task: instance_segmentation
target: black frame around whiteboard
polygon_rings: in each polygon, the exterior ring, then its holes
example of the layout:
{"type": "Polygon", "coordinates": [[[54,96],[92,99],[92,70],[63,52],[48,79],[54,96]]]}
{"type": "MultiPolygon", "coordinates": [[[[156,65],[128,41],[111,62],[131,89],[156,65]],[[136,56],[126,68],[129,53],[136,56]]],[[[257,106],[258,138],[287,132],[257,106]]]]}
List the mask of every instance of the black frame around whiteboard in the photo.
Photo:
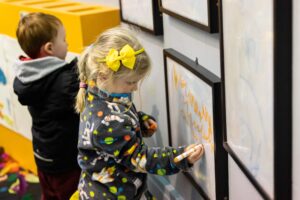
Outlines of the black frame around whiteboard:
{"type": "MultiPolygon", "coordinates": [[[[223,138],[222,137],[222,130],[221,97],[221,80],[216,76],[203,67],[197,64],[178,52],[172,49],[166,49],[163,51],[164,57],[164,64],[166,88],[167,112],[168,121],[169,137],[169,142],[171,146],[176,145],[173,141],[176,137],[174,136],[175,132],[172,128],[172,122],[174,126],[174,123],[171,119],[171,109],[173,109],[171,103],[169,87],[168,70],[168,66],[167,58],[177,63],[182,69],[195,77],[194,81],[203,84],[209,88],[211,88],[211,94],[212,99],[210,99],[212,106],[211,110],[213,115],[212,119],[212,123],[213,131],[211,137],[213,141],[213,159],[211,159],[214,163],[215,168],[214,171],[215,180],[214,178],[215,188],[215,197],[210,197],[205,191],[197,182],[192,175],[192,172],[184,172],[184,173],[194,186],[204,199],[226,199],[228,196],[228,167],[227,154],[222,145],[223,138]]],[[[201,133],[201,138],[204,138],[205,133],[201,133]]],[[[196,108],[194,107],[193,111],[197,110],[198,114],[198,107],[196,108]]],[[[195,95],[195,102],[199,100],[197,98],[195,95]]],[[[199,108],[199,113],[203,109],[199,108]]]]}
{"type": "MultiPolygon", "coordinates": [[[[162,13],[161,13],[159,8],[159,4],[158,0],[150,0],[146,1],[149,2],[149,5],[152,5],[152,13],[153,25],[153,29],[150,29],[146,27],[146,26],[142,24],[137,24],[139,23],[126,20],[123,14],[124,14],[123,9],[124,9],[122,5],[125,3],[123,2],[122,4],[122,0],[119,0],[120,9],[121,21],[125,22],[125,23],[139,27],[144,31],[148,32],[155,35],[163,35],[163,30],[162,13]]],[[[143,19],[146,20],[148,19],[144,16],[139,16],[143,19]]],[[[135,5],[138,10],[139,5],[135,5]]],[[[150,9],[150,6],[149,7],[150,9]]]]}
{"type": "MultiPolygon", "coordinates": [[[[207,3],[208,25],[198,22],[194,20],[190,19],[188,15],[192,13],[188,13],[185,15],[179,14],[169,8],[164,7],[162,1],[164,0],[160,0],[161,8],[162,12],[178,19],[189,24],[198,28],[204,31],[211,33],[216,33],[219,31],[218,20],[218,0],[207,0],[207,3]]],[[[200,1],[198,0],[193,0],[196,1],[200,1]]],[[[175,1],[177,0],[172,0],[175,1]]]]}
{"type": "MultiPolygon", "coordinates": [[[[231,112],[231,109],[226,108],[226,101],[230,100],[226,96],[226,83],[227,77],[225,71],[226,68],[231,67],[230,65],[226,65],[225,58],[226,53],[225,47],[224,32],[223,21],[224,19],[222,7],[225,0],[221,0],[219,8],[220,18],[220,28],[221,38],[220,42],[221,52],[221,57],[222,91],[223,106],[224,131],[224,146],[226,150],[256,189],[264,199],[292,199],[292,114],[292,33],[292,0],[280,1],[282,0],[273,0],[273,13],[273,47],[274,45],[272,61],[273,59],[273,85],[274,93],[273,100],[274,104],[273,109],[273,124],[274,134],[273,132],[274,144],[273,148],[274,156],[274,163],[272,164],[274,167],[274,181],[273,186],[274,194],[270,194],[274,197],[272,197],[268,194],[264,187],[253,175],[237,154],[229,144],[227,138],[227,131],[228,133],[226,122],[232,119],[226,119],[226,112],[231,112]]],[[[234,26],[239,26],[236,24],[230,24],[234,26]]],[[[226,26],[227,30],[232,29],[226,26]]],[[[252,19],[256,21],[260,19],[252,19]]],[[[233,45],[231,48],[235,48],[233,45]]]]}

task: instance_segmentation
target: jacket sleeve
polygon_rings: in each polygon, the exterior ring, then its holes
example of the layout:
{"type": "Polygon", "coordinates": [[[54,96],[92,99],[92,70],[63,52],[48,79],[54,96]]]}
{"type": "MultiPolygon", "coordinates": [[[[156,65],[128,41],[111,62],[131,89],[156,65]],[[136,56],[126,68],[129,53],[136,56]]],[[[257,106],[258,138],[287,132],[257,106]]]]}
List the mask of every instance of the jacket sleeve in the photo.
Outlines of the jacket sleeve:
{"type": "Polygon", "coordinates": [[[92,135],[92,142],[94,146],[101,149],[114,157],[116,161],[133,171],[147,173],[147,172],[159,175],[169,175],[177,173],[181,170],[186,170],[189,166],[187,160],[185,159],[178,163],[173,162],[175,157],[184,151],[184,147],[175,148],[171,147],[157,148],[159,147],[150,148],[143,142],[140,136],[139,123],[137,119],[135,120],[127,114],[115,114],[110,113],[101,119],[96,127],[92,135]]]}
{"type": "Polygon", "coordinates": [[[14,93],[16,94],[20,103],[21,104],[26,106],[27,105],[32,105],[30,104],[38,105],[42,104],[43,100],[42,101],[44,94],[45,96],[45,90],[41,89],[40,85],[39,84],[35,84],[31,85],[31,90],[25,90],[27,92],[24,92],[24,87],[25,89],[26,87],[17,77],[14,78],[13,87],[14,93]],[[39,91],[39,95],[36,95],[36,91],[39,91]],[[32,91],[34,92],[31,92],[32,91]]]}

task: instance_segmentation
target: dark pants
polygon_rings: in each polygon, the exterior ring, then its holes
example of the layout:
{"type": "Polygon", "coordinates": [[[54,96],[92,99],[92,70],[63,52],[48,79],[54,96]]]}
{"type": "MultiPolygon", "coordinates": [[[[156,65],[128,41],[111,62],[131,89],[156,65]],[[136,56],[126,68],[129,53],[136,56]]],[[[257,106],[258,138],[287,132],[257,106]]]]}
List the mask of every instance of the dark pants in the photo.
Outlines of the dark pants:
{"type": "Polygon", "coordinates": [[[74,169],[76,170],[71,170],[66,172],[54,174],[42,172],[38,169],[38,174],[40,181],[40,182],[42,189],[42,195],[41,200],[68,200],[77,189],[80,175],[81,171],[80,169],[74,169]]]}

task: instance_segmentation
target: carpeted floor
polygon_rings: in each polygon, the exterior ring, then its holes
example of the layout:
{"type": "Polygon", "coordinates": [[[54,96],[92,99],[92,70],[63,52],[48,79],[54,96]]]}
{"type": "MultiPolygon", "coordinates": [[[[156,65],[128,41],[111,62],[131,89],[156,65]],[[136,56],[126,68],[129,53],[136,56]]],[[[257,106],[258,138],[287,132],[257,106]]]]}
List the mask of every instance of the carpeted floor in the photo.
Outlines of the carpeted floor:
{"type": "Polygon", "coordinates": [[[0,183],[0,199],[3,200],[40,200],[41,195],[41,191],[39,183],[29,183],[24,194],[19,194],[21,195],[15,194],[17,193],[13,194],[9,193],[9,189],[12,184],[12,182],[10,182],[7,180],[5,181],[0,183]]]}
{"type": "Polygon", "coordinates": [[[28,170],[23,168],[19,165],[17,161],[12,158],[9,154],[5,153],[3,148],[0,147],[0,200],[40,200],[41,194],[41,190],[39,182],[38,177],[28,170]]]}

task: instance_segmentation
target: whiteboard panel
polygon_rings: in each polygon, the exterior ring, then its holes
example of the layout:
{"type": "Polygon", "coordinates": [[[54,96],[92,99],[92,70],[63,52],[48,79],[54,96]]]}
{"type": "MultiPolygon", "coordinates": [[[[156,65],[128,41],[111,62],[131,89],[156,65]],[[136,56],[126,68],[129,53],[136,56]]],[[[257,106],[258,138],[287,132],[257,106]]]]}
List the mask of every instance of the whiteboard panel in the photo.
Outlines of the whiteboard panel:
{"type": "Polygon", "coordinates": [[[206,152],[199,162],[194,163],[193,168],[187,174],[195,186],[204,197],[208,199],[218,199],[227,195],[223,192],[225,191],[220,192],[221,188],[226,188],[226,182],[224,174],[227,166],[225,156],[226,154],[222,147],[222,139],[220,111],[220,79],[199,65],[190,60],[186,57],[172,49],[168,49],[164,51],[165,59],[165,70],[167,77],[166,81],[168,106],[169,130],[170,145],[177,146],[188,145],[198,143],[203,143],[206,152]],[[223,167],[223,172],[217,170],[216,162],[223,167]],[[215,175],[219,172],[219,178],[215,175]]]}
{"type": "Polygon", "coordinates": [[[0,118],[0,123],[10,129],[14,131],[19,133],[25,137],[31,140],[31,125],[32,121],[29,113],[26,106],[22,106],[18,101],[17,97],[13,91],[13,82],[15,74],[12,66],[15,61],[20,55],[24,55],[23,51],[20,48],[16,39],[10,37],[5,35],[0,35],[0,44],[1,42],[0,51],[0,67],[3,71],[7,80],[7,85],[0,84],[0,104],[5,105],[2,111],[5,116],[9,118],[9,122],[0,118]]]}
{"type": "Polygon", "coordinates": [[[138,26],[142,29],[148,32],[152,33],[156,35],[160,35],[163,33],[162,20],[162,16],[159,9],[158,1],[156,0],[142,0],[144,1],[136,0],[119,0],[120,2],[121,15],[122,21],[131,24],[138,26]]]}
{"type": "Polygon", "coordinates": [[[172,16],[180,20],[197,27],[207,32],[214,33],[218,32],[218,13],[217,0],[161,0],[162,6],[162,12],[172,16]]]}
{"type": "Polygon", "coordinates": [[[183,16],[187,17],[189,19],[205,25],[207,26],[209,25],[208,18],[208,4],[207,0],[162,0],[162,4],[163,8],[167,9],[180,15],[183,16]]]}

